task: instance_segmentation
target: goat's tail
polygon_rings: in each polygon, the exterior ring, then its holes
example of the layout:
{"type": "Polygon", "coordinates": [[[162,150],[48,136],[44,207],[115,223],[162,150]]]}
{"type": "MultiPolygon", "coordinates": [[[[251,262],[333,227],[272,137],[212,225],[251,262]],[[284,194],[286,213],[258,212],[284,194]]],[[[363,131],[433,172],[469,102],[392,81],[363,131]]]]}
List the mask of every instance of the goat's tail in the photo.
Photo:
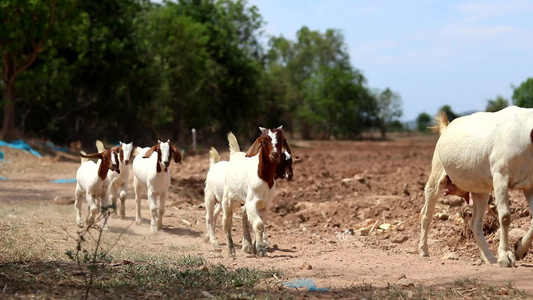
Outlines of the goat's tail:
{"type": "Polygon", "coordinates": [[[434,119],[436,123],[435,125],[429,127],[430,130],[434,132],[438,132],[442,134],[442,133],[447,126],[449,125],[449,121],[445,112],[441,111],[440,110],[438,114],[434,119]]]}
{"type": "MultiPolygon", "coordinates": [[[[81,164],[83,164],[85,162],[89,161],[89,158],[81,157],[81,164]]],[[[80,151],[81,154],[86,155],[87,155],[86,152],[82,151],[80,151]]]]}
{"type": "Polygon", "coordinates": [[[211,147],[210,151],[209,149],[209,167],[212,168],[214,164],[216,164],[220,159],[219,153],[217,151],[214,147],[211,147]]]}
{"type": "Polygon", "coordinates": [[[227,138],[228,138],[230,154],[230,158],[234,153],[239,152],[240,152],[240,148],[237,140],[235,136],[232,132],[229,132],[227,138]]]}
{"type": "Polygon", "coordinates": [[[103,142],[99,140],[96,140],[96,147],[98,152],[100,153],[104,151],[105,149],[103,142]]]}

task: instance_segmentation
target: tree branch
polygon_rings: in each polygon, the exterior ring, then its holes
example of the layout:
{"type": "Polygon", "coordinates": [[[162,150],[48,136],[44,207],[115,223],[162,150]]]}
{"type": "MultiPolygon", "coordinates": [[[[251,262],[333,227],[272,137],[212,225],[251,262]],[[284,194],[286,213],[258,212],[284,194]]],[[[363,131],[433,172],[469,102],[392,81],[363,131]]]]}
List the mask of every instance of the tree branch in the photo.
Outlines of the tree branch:
{"type": "Polygon", "coordinates": [[[9,84],[13,84],[14,81],[22,71],[26,70],[35,60],[40,49],[44,43],[49,33],[53,23],[53,21],[55,14],[55,10],[57,2],[57,0],[54,0],[51,11],[49,22],[43,37],[36,47],[34,45],[34,49],[27,63],[25,64],[19,69],[17,70],[15,67],[15,72],[11,78],[9,84]]]}

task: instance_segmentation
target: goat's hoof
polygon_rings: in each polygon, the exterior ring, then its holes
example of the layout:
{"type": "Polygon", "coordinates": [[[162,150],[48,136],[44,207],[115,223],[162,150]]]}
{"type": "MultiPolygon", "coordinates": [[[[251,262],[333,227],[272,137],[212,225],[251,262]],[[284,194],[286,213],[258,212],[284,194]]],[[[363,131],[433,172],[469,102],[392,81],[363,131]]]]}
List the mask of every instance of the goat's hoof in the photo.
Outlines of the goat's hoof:
{"type": "Polygon", "coordinates": [[[77,221],[77,225],[79,228],[83,228],[84,226],[84,225],[83,221],[79,221],[78,223],[77,221]]]}
{"type": "Polygon", "coordinates": [[[135,224],[136,222],[136,225],[141,225],[142,224],[142,220],[136,220],[135,224]]]}
{"type": "Polygon", "coordinates": [[[234,248],[230,248],[229,247],[228,252],[231,257],[235,257],[236,255],[235,250],[234,248]]]}
{"type": "Polygon", "coordinates": [[[251,245],[247,244],[248,245],[243,244],[242,249],[243,252],[250,254],[254,254],[253,251],[253,247],[251,245]]]}
{"type": "Polygon", "coordinates": [[[267,256],[267,252],[265,248],[260,248],[262,249],[257,249],[256,252],[256,256],[259,257],[263,257],[267,256]]]}
{"type": "Polygon", "coordinates": [[[516,259],[516,260],[520,260],[524,258],[527,254],[529,249],[529,247],[525,247],[522,244],[523,237],[515,243],[514,248],[515,251],[514,251],[516,259]]]}
{"type": "Polygon", "coordinates": [[[510,251],[506,251],[502,254],[504,255],[500,255],[498,262],[501,268],[508,268],[515,267],[515,263],[516,259],[514,253],[510,251]]]}

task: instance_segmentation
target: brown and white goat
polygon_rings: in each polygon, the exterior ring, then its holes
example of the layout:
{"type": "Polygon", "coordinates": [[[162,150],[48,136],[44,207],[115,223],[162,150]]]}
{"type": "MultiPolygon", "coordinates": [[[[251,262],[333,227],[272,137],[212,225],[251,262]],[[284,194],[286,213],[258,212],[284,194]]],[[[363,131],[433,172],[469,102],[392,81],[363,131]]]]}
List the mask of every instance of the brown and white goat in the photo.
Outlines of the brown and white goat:
{"type": "Polygon", "coordinates": [[[105,150],[99,153],[86,154],[82,150],[79,154],[81,158],[81,164],[77,171],[76,176],[77,182],[75,190],[75,200],[76,222],[79,227],[84,226],[81,214],[82,199],[84,194],[89,207],[89,212],[86,221],[88,226],[93,224],[96,216],[100,211],[101,205],[107,205],[109,179],[108,181],[107,176],[109,170],[120,172],[118,161],[118,156],[116,152],[111,150],[105,150]],[[87,159],[99,159],[96,163],[87,159]]]}
{"type": "MultiPolygon", "coordinates": [[[[239,152],[231,154],[226,172],[223,197],[221,205],[223,212],[223,229],[226,235],[228,250],[231,255],[235,254],[234,244],[231,235],[233,203],[239,203],[244,205],[243,222],[244,230],[243,249],[249,248],[259,256],[266,256],[266,248],[263,240],[266,215],[275,192],[275,179],[277,166],[281,155],[283,146],[292,154],[292,149],[284,137],[280,127],[273,129],[267,129],[260,127],[262,133],[244,155],[239,152]],[[249,222],[254,230],[255,236],[255,245],[253,249],[248,227],[249,222]]],[[[228,138],[231,150],[234,141],[228,138]]]]}
{"type": "MultiPolygon", "coordinates": [[[[119,164],[120,172],[112,171],[107,173],[107,178],[109,182],[108,194],[112,204],[116,205],[117,199],[121,199],[120,214],[120,219],[125,219],[125,199],[126,201],[128,183],[130,171],[128,166],[132,159],[134,151],[134,147],[132,142],[128,143],[121,143],[117,146],[113,147],[109,150],[117,152],[119,159],[119,164]]],[[[96,141],[96,146],[99,152],[101,152],[105,150],[103,143],[99,140],[96,141]]],[[[118,218],[117,207],[113,212],[114,216],[118,218]]]]}
{"type": "MultiPolygon", "coordinates": [[[[215,234],[215,228],[216,220],[222,209],[220,202],[222,201],[225,181],[226,171],[229,161],[220,161],[220,157],[215,148],[211,148],[209,152],[209,169],[206,176],[204,192],[204,200],[206,211],[206,233],[205,238],[206,242],[210,242],[214,247],[218,247],[218,243],[215,234]]],[[[293,160],[289,152],[285,149],[277,165],[275,179],[284,179],[288,181],[292,181],[293,175],[293,160]]],[[[230,156],[239,151],[244,157],[245,152],[241,152],[235,136],[230,132],[228,135],[228,140],[231,140],[230,145],[230,156]]],[[[265,243],[268,247],[268,240],[266,232],[263,237],[265,243]]],[[[250,253],[252,249],[248,247],[242,250],[250,253]]]]}
{"type": "Polygon", "coordinates": [[[156,232],[162,228],[162,221],[165,210],[165,203],[168,196],[168,189],[170,185],[170,176],[168,168],[172,159],[177,163],[181,163],[181,155],[177,148],[172,145],[169,140],[165,142],[158,141],[158,143],[150,148],[147,147],[140,149],[133,162],[134,180],[134,188],[137,211],[136,218],[136,224],[139,225],[142,223],[141,211],[141,196],[142,190],[146,189],[148,198],[151,215],[151,228],[152,232],[156,232]],[[159,207],[156,203],[159,196],[159,207]]]}

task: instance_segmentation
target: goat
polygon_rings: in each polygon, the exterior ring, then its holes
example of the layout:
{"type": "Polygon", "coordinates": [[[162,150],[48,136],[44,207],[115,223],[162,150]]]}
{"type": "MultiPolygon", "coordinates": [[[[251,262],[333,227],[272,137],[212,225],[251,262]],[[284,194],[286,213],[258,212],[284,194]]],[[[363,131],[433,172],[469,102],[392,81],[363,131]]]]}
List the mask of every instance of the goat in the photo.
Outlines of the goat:
{"type": "Polygon", "coordinates": [[[136,224],[139,225],[142,223],[141,211],[141,189],[146,189],[151,215],[151,231],[156,232],[162,228],[162,221],[165,210],[165,203],[168,196],[168,189],[170,185],[170,175],[168,169],[171,161],[173,158],[175,163],[181,163],[181,153],[168,141],[166,142],[159,142],[150,148],[146,147],[139,150],[138,154],[133,161],[134,181],[133,180],[136,205],[137,209],[136,220],[136,224]],[[157,197],[159,197],[159,208],[157,205],[157,197]],[[155,156],[151,155],[155,152],[155,156]]]}
{"type": "Polygon", "coordinates": [[[230,144],[230,159],[226,171],[223,195],[221,204],[223,213],[223,229],[226,234],[228,248],[230,255],[236,255],[231,234],[232,220],[232,211],[233,203],[239,203],[244,205],[243,220],[243,249],[249,248],[259,256],[266,256],[266,248],[263,240],[264,230],[264,224],[269,205],[275,193],[275,174],[283,145],[291,155],[292,149],[284,137],[280,127],[273,129],[267,129],[260,127],[262,134],[255,141],[246,153],[232,151],[235,147],[235,140],[228,135],[228,140],[230,144]],[[248,225],[248,220],[253,228],[255,235],[255,247],[252,249],[248,225]]]}
{"type": "Polygon", "coordinates": [[[428,256],[428,231],[438,195],[444,188],[451,189],[454,194],[470,193],[473,201],[473,213],[471,228],[482,257],[488,263],[499,263],[500,267],[511,267],[526,255],[533,240],[533,221],[529,230],[515,245],[514,251],[509,248],[508,234],[511,218],[509,207],[508,189],[522,190],[531,210],[533,205],[533,110],[511,106],[494,113],[481,112],[458,118],[449,123],[445,114],[441,112],[436,118],[437,124],[434,128],[441,133],[433,155],[431,175],[425,186],[425,203],[421,211],[421,233],[419,245],[419,256],[428,256]],[[484,237],[482,227],[483,218],[492,190],[495,199],[500,227],[500,240],[498,250],[498,260],[491,252],[484,237]]]}
{"type": "MultiPolygon", "coordinates": [[[[119,155],[119,163],[120,173],[115,171],[109,172],[108,171],[107,178],[109,182],[108,194],[111,200],[111,203],[116,205],[117,200],[119,197],[121,201],[120,212],[120,219],[125,219],[125,199],[126,201],[128,183],[130,171],[128,166],[132,158],[134,151],[134,147],[132,142],[128,143],[123,143],[120,141],[118,146],[113,147],[109,150],[116,151],[119,155]]],[[[99,152],[101,152],[105,150],[103,143],[99,140],[96,141],[96,146],[99,152]]],[[[118,217],[117,210],[116,208],[113,213],[115,217],[118,217]]]]}
{"type": "Polygon", "coordinates": [[[118,156],[116,152],[111,150],[105,150],[99,153],[87,154],[80,150],[81,164],[76,173],[77,184],[75,190],[75,200],[76,222],[79,227],[84,226],[81,216],[81,209],[82,203],[81,199],[84,194],[88,204],[89,212],[86,221],[88,225],[93,224],[95,216],[99,213],[102,205],[107,205],[107,194],[109,182],[107,176],[109,170],[120,172],[118,161],[118,156]],[[95,159],[99,159],[96,163],[87,159],[95,159]]]}
{"type": "MultiPolygon", "coordinates": [[[[218,243],[216,239],[214,227],[216,223],[216,220],[222,209],[220,203],[222,201],[225,179],[225,175],[228,163],[228,161],[220,161],[220,157],[215,148],[211,148],[209,152],[209,169],[206,178],[204,192],[204,199],[206,210],[206,230],[205,241],[211,243],[214,247],[218,247],[218,243]]],[[[284,150],[276,169],[275,179],[281,178],[292,182],[293,174],[293,161],[291,156],[287,150],[284,150]]],[[[230,144],[230,156],[241,150],[234,135],[230,132],[227,137],[236,142],[230,144]]],[[[263,239],[268,246],[268,236],[265,229],[263,239]]],[[[251,249],[242,249],[250,253],[251,249]]]]}

